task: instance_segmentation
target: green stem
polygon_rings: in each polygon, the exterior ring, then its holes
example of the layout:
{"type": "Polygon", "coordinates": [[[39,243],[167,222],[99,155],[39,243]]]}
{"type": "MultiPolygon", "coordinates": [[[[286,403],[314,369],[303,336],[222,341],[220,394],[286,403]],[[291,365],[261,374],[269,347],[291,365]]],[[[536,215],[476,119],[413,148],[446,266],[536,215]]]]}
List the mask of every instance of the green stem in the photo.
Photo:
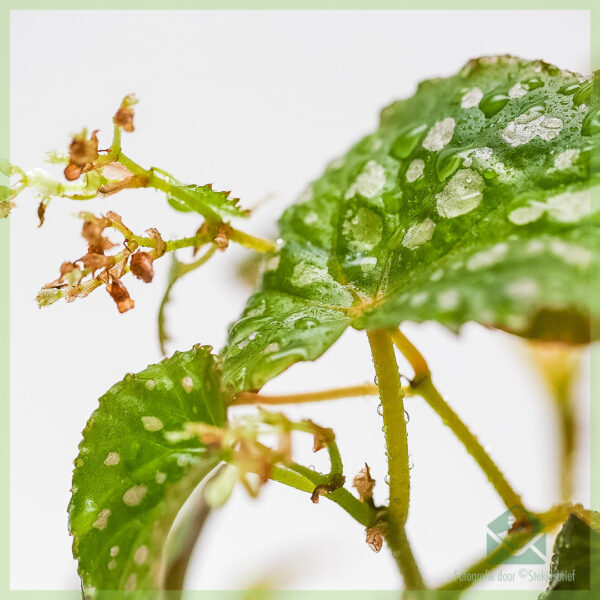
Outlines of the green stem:
{"type": "Polygon", "coordinates": [[[566,520],[574,506],[567,504],[555,506],[545,513],[534,515],[542,523],[542,529],[534,531],[520,530],[506,537],[505,543],[500,545],[493,551],[462,571],[460,576],[456,577],[436,589],[440,591],[464,590],[476,583],[477,579],[498,567],[517,551],[523,547],[537,535],[543,532],[549,532],[566,520]]]}
{"type": "MultiPolygon", "coordinates": [[[[279,465],[273,466],[271,479],[304,492],[311,494],[317,485],[325,484],[329,481],[329,477],[295,463],[292,463],[286,467],[279,465]]],[[[362,503],[345,488],[340,488],[324,496],[328,499],[336,503],[358,522],[366,527],[372,526],[377,519],[378,511],[366,503],[362,503]]]]}
{"type": "Polygon", "coordinates": [[[563,396],[554,398],[557,411],[560,430],[561,444],[561,455],[560,478],[561,500],[568,501],[573,497],[576,441],[577,431],[575,413],[574,397],[568,392],[563,396]]]}
{"type": "Polygon", "coordinates": [[[386,539],[403,577],[406,589],[423,589],[425,586],[406,536],[405,527],[409,508],[410,486],[409,462],[406,423],[400,379],[390,332],[386,330],[367,331],[372,352],[379,388],[388,458],[388,471],[390,494],[387,522],[386,539]]]}
{"type": "Polygon", "coordinates": [[[514,490],[498,467],[467,426],[444,400],[432,382],[431,378],[428,374],[412,387],[412,393],[421,396],[440,417],[445,425],[449,427],[480,467],[503,501],[507,508],[523,507],[521,497],[514,490]]]}
{"type": "MultiPolygon", "coordinates": [[[[146,170],[120,151],[118,159],[121,164],[127,168],[134,174],[147,178],[148,181],[147,186],[162,191],[167,194],[175,197],[185,202],[190,196],[189,192],[183,187],[173,184],[155,175],[160,171],[155,168],[152,170],[146,170]]],[[[263,253],[275,251],[276,246],[273,242],[247,233],[234,228],[232,228],[230,236],[231,241],[235,242],[245,247],[263,253]]],[[[207,221],[217,223],[221,222],[221,218],[216,213],[206,206],[201,206],[196,205],[198,210],[207,221]]]]}
{"type": "Polygon", "coordinates": [[[276,246],[273,242],[244,232],[233,228],[230,237],[231,240],[247,248],[263,253],[271,252],[276,250],[276,246]]]}
{"type": "Polygon", "coordinates": [[[370,395],[378,395],[379,391],[378,386],[373,384],[363,384],[361,385],[351,386],[298,394],[278,395],[264,395],[253,392],[241,392],[236,395],[230,405],[247,405],[262,404],[271,405],[305,403],[353,397],[360,397],[370,395]]]}

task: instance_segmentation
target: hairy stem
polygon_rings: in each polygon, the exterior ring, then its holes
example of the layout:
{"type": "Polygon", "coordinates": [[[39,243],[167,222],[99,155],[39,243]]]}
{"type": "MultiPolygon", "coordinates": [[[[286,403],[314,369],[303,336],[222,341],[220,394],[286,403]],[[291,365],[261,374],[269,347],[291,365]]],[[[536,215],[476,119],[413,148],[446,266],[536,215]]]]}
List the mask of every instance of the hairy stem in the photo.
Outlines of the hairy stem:
{"type": "Polygon", "coordinates": [[[409,509],[410,487],[409,461],[406,424],[401,386],[391,335],[388,330],[375,330],[367,332],[372,352],[378,382],[383,418],[388,460],[388,471],[390,494],[387,521],[386,539],[405,582],[405,587],[409,589],[423,589],[425,585],[414,558],[406,536],[405,527],[409,509]]]}
{"type": "Polygon", "coordinates": [[[430,376],[426,376],[412,388],[412,393],[421,396],[440,417],[445,425],[449,427],[480,467],[503,501],[507,508],[512,509],[516,507],[522,507],[522,500],[520,495],[512,488],[499,468],[467,426],[444,400],[434,385],[430,376]]]}
{"type": "Polygon", "coordinates": [[[316,402],[320,401],[380,394],[379,389],[377,385],[371,384],[363,384],[361,385],[351,386],[298,394],[276,395],[264,395],[252,392],[240,392],[234,398],[231,405],[248,405],[261,404],[272,405],[316,402]]]}

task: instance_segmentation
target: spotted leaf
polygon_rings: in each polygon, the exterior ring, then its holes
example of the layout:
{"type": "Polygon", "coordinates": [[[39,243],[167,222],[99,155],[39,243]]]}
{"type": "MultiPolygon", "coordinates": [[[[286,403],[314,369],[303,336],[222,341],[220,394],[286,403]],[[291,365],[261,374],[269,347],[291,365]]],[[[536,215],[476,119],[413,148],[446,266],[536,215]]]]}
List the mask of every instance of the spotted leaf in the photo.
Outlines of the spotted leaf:
{"type": "Polygon", "coordinates": [[[220,463],[220,457],[194,437],[188,438],[182,432],[186,422],[199,422],[221,426],[226,420],[226,396],[221,387],[220,365],[208,347],[196,347],[189,352],[177,353],[135,375],[129,375],[110,389],[100,400],[99,407],[92,415],[84,431],[75,465],[69,513],[74,555],[78,560],[85,596],[102,598],[107,590],[125,591],[133,598],[160,598],[165,574],[164,553],[165,541],[177,513],[192,491],[220,463]]]}
{"type": "Polygon", "coordinates": [[[600,594],[600,536],[599,523],[600,513],[591,512],[591,524],[574,514],[570,515],[557,536],[554,546],[550,568],[549,583],[547,590],[540,596],[540,600],[551,600],[568,597],[568,593],[577,590],[594,590],[600,594]]]}
{"type": "Polygon", "coordinates": [[[590,336],[590,316],[598,317],[597,298],[590,310],[589,278],[591,254],[600,249],[599,215],[592,210],[591,188],[598,183],[598,170],[590,169],[600,130],[600,104],[592,89],[598,77],[583,77],[538,61],[526,61],[506,56],[472,59],[456,76],[422,82],[413,98],[394,103],[382,111],[379,129],[356,144],[343,158],[333,161],[302,197],[279,221],[284,245],[265,274],[261,290],[252,297],[240,320],[233,325],[225,354],[227,379],[238,389],[256,389],[295,361],[317,358],[350,325],[358,329],[396,327],[400,322],[435,320],[454,330],[470,320],[532,338],[586,342],[590,336]]]}

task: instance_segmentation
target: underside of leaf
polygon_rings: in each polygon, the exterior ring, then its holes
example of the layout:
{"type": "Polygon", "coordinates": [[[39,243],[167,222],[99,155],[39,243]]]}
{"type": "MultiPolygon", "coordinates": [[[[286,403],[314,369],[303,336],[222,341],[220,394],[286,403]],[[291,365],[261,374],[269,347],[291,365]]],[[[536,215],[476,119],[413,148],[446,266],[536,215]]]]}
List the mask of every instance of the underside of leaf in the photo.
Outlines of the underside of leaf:
{"type": "Polygon", "coordinates": [[[200,422],[220,427],[225,423],[227,398],[221,387],[220,364],[207,347],[198,346],[188,352],[179,353],[135,375],[131,374],[111,388],[100,400],[99,408],[92,415],[84,431],[75,465],[69,514],[74,556],[78,559],[85,597],[100,598],[109,590],[123,590],[133,598],[159,598],[164,583],[165,569],[164,546],[174,518],[192,491],[220,463],[220,457],[200,442],[198,438],[181,435],[186,422],[200,422]]]}
{"type": "Polygon", "coordinates": [[[284,245],[265,274],[261,290],[253,296],[239,322],[233,325],[225,355],[226,379],[237,389],[256,389],[296,361],[317,358],[350,325],[360,329],[395,327],[403,321],[435,320],[456,331],[469,320],[526,337],[580,343],[590,340],[590,327],[598,322],[598,299],[591,298],[589,283],[591,256],[600,249],[599,218],[590,198],[599,176],[591,167],[600,129],[600,105],[592,87],[598,83],[597,75],[586,78],[544,63],[505,56],[473,59],[454,77],[422,82],[414,96],[383,109],[379,129],[356,144],[343,158],[333,161],[325,172],[281,218],[280,227],[284,245]],[[312,319],[309,331],[292,324],[312,319]]]}
{"type": "Polygon", "coordinates": [[[599,531],[600,515],[592,511],[590,524],[576,514],[571,514],[556,537],[550,568],[550,582],[546,591],[540,596],[540,600],[557,600],[570,597],[570,592],[578,590],[595,590],[589,592],[589,598],[595,598],[600,592],[600,535],[599,531]]]}

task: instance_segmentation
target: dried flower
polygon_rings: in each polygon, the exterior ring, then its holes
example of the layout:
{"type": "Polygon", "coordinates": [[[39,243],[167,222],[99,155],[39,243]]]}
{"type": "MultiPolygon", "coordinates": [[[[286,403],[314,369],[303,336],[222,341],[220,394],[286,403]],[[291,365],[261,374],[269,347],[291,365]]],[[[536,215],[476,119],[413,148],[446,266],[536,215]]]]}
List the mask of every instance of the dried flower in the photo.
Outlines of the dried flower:
{"type": "Polygon", "coordinates": [[[129,107],[125,107],[121,106],[117,111],[113,118],[113,123],[127,132],[134,132],[134,125],[133,121],[134,117],[134,110],[129,107]]]}
{"type": "Polygon", "coordinates": [[[374,552],[378,553],[382,549],[385,530],[386,528],[386,524],[384,521],[380,521],[373,526],[366,529],[366,543],[374,552]]]}
{"type": "Polygon", "coordinates": [[[82,167],[92,163],[98,158],[98,143],[97,134],[98,130],[96,130],[91,133],[90,139],[86,139],[83,135],[75,136],[70,144],[69,149],[70,164],[67,169],[73,164],[82,167]]]}
{"type": "Polygon", "coordinates": [[[155,248],[156,256],[160,257],[166,252],[167,248],[166,244],[162,238],[159,232],[156,228],[149,228],[144,232],[155,241],[155,248]]]}
{"type": "Polygon", "coordinates": [[[131,107],[137,103],[138,101],[134,94],[129,94],[124,97],[120,106],[113,118],[113,123],[127,132],[134,132],[134,125],[133,121],[134,117],[134,111],[131,107]]]}
{"type": "Polygon", "coordinates": [[[139,251],[132,255],[130,264],[131,272],[139,279],[140,279],[146,283],[150,283],[153,278],[153,257],[150,253],[143,251],[139,251]]]}
{"type": "Polygon", "coordinates": [[[365,467],[354,477],[352,486],[356,488],[359,494],[361,502],[372,499],[373,488],[374,488],[376,481],[371,477],[369,465],[365,463],[365,467]]]}
{"type": "Polygon", "coordinates": [[[134,302],[130,297],[128,291],[121,281],[117,279],[113,279],[106,287],[107,292],[109,293],[115,302],[120,313],[126,312],[134,307],[134,302]]]}
{"type": "Polygon", "coordinates": [[[110,240],[102,235],[105,228],[109,225],[110,221],[104,217],[99,219],[93,218],[86,218],[82,228],[82,235],[88,243],[90,253],[103,254],[105,250],[112,248],[114,245],[110,240]]]}

